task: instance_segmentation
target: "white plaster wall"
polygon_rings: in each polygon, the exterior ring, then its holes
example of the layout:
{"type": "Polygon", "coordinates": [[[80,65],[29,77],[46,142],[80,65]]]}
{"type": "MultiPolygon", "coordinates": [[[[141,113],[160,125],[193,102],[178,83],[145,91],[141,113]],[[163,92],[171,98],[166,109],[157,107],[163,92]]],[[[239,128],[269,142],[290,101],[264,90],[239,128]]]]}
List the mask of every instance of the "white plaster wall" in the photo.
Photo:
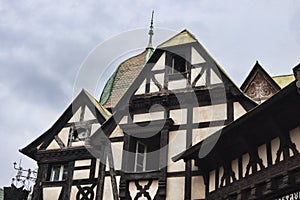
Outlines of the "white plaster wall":
{"type": "Polygon", "coordinates": [[[124,115],[119,123],[120,124],[126,124],[128,120],[128,116],[126,115],[125,117],[124,115]]]}
{"type": "Polygon", "coordinates": [[[211,192],[215,190],[215,176],[216,178],[215,173],[216,173],[214,169],[213,172],[212,170],[209,174],[209,192],[211,192]]]}
{"type": "Polygon", "coordinates": [[[91,131],[91,135],[92,135],[102,126],[98,123],[94,123],[96,124],[92,124],[91,131]]]}
{"type": "MultiPolygon", "coordinates": [[[[267,164],[268,164],[267,159],[267,151],[266,144],[259,146],[258,149],[258,154],[261,159],[262,159],[263,163],[264,166],[267,167],[268,167],[267,164]]],[[[258,167],[258,168],[256,169],[261,170],[259,166],[258,167]]]]}
{"type": "Polygon", "coordinates": [[[213,69],[209,69],[211,70],[211,84],[217,84],[222,83],[222,81],[214,71],[213,69]]]}
{"type": "Polygon", "coordinates": [[[238,159],[236,159],[232,161],[232,169],[235,174],[236,179],[239,179],[238,162],[238,159]]]}
{"type": "Polygon", "coordinates": [[[108,200],[113,200],[113,193],[111,183],[111,178],[109,177],[105,177],[104,187],[103,198],[103,199],[108,200]]]}
{"type": "Polygon", "coordinates": [[[69,133],[70,129],[69,127],[65,127],[67,128],[63,128],[59,133],[58,136],[64,144],[66,146],[67,146],[69,137],[69,133]]]}
{"type": "Polygon", "coordinates": [[[75,167],[86,166],[90,166],[91,164],[91,159],[87,159],[83,160],[76,160],[75,163],[75,167]]]}
{"type": "Polygon", "coordinates": [[[204,63],[205,61],[204,59],[193,46],[191,49],[191,63],[192,65],[197,64],[204,63]]]}
{"type": "Polygon", "coordinates": [[[145,92],[146,80],[144,80],[141,85],[137,90],[135,93],[135,95],[144,94],[145,92]]]}
{"type": "Polygon", "coordinates": [[[53,140],[46,149],[46,150],[59,149],[60,149],[60,147],[56,141],[55,140],[54,138],[53,140]]]}
{"type": "Polygon", "coordinates": [[[164,112],[162,111],[160,111],[158,112],[145,113],[141,114],[135,114],[133,117],[133,121],[134,123],[138,122],[149,121],[155,120],[164,119],[164,112]]]}
{"type": "Polygon", "coordinates": [[[149,86],[150,84],[150,93],[159,92],[159,89],[151,79],[149,86]]]}
{"type": "MultiPolygon", "coordinates": [[[[247,170],[247,166],[249,162],[250,158],[249,154],[247,153],[243,155],[242,158],[242,163],[243,177],[244,177],[247,170]]],[[[252,170],[250,167],[249,174],[252,174],[252,170]]]]}
{"type": "MultiPolygon", "coordinates": [[[[113,194],[111,182],[111,178],[108,176],[109,177],[105,177],[104,187],[103,200],[113,200],[113,194]]],[[[117,188],[118,192],[119,190],[119,188],[120,176],[116,176],[117,188]]]]}
{"type": "Polygon", "coordinates": [[[300,128],[298,127],[296,128],[291,130],[290,133],[290,137],[292,142],[295,143],[297,150],[300,151],[300,128]]]}
{"type": "MultiPolygon", "coordinates": [[[[272,162],[274,165],[277,157],[277,152],[279,148],[280,144],[280,141],[278,137],[276,138],[271,141],[271,146],[272,158],[272,162]]],[[[281,153],[280,161],[283,160],[283,156],[281,153]]]]}
{"type": "Polygon", "coordinates": [[[123,131],[118,124],[117,126],[109,137],[110,138],[119,137],[123,137],[124,135],[123,131]]]}
{"type": "Polygon", "coordinates": [[[98,178],[99,171],[100,163],[100,159],[96,159],[95,173],[94,177],[97,178],[98,178]]]}
{"type": "Polygon", "coordinates": [[[43,190],[43,200],[58,200],[59,198],[59,197],[62,187],[44,187],[43,190]]]}
{"type": "Polygon", "coordinates": [[[74,180],[83,179],[87,179],[89,178],[90,170],[88,169],[84,169],[86,170],[74,170],[73,174],[73,178],[74,180]]]}
{"type": "Polygon", "coordinates": [[[76,196],[78,191],[78,188],[76,186],[72,186],[71,189],[70,200],[76,200],[76,196]]]}
{"type": "Polygon", "coordinates": [[[234,120],[238,119],[240,117],[246,113],[246,111],[239,102],[234,102],[234,120]]]}
{"type": "Polygon", "coordinates": [[[195,164],[195,162],[192,158],[191,162],[192,168],[191,166],[192,169],[190,170],[194,171],[198,171],[199,169],[195,164]]]}
{"type": "Polygon", "coordinates": [[[170,90],[174,90],[186,88],[187,81],[184,77],[183,79],[174,81],[169,81],[168,85],[168,89],[170,90]]]}
{"type": "Polygon", "coordinates": [[[161,74],[155,74],[154,76],[160,85],[163,87],[164,83],[164,73],[159,73],[161,74]]]}
{"type": "Polygon", "coordinates": [[[201,128],[193,129],[192,132],[192,145],[194,145],[203,140],[214,133],[222,128],[224,126],[218,126],[214,127],[201,128]]]}
{"type": "Polygon", "coordinates": [[[176,171],[185,171],[185,164],[183,160],[178,160],[180,161],[174,162],[171,159],[171,158],[185,150],[186,146],[186,131],[184,130],[180,130],[178,131],[173,131],[169,132],[168,154],[168,170],[169,172],[176,171]]]}
{"type": "Polygon", "coordinates": [[[92,120],[96,118],[87,106],[85,106],[84,120],[92,120]]]}
{"type": "Polygon", "coordinates": [[[227,105],[225,104],[218,104],[216,105],[204,106],[198,107],[194,107],[193,110],[193,123],[203,122],[207,122],[217,120],[226,120],[227,116],[227,105]]]}
{"type": "Polygon", "coordinates": [[[171,178],[167,178],[167,191],[166,200],[183,200],[184,198],[184,192],[185,178],[183,177],[173,177],[171,178]]]}
{"type": "MultiPolygon", "coordinates": [[[[216,187],[219,188],[221,184],[222,175],[223,177],[224,174],[224,168],[221,166],[219,169],[219,185],[216,187]]],[[[225,183],[225,181],[223,184],[224,187],[225,183]]]]}
{"type": "Polygon", "coordinates": [[[123,142],[113,142],[115,143],[111,143],[113,155],[114,165],[115,170],[119,170],[121,169],[122,161],[123,144],[123,142]]]}
{"type": "Polygon", "coordinates": [[[165,68],[165,59],[166,53],[164,52],[156,63],[152,69],[153,71],[156,70],[161,70],[165,68]]]}
{"type": "Polygon", "coordinates": [[[195,200],[198,199],[204,199],[205,197],[205,186],[204,181],[202,176],[193,176],[192,179],[192,186],[191,199],[195,200]]]}
{"type": "Polygon", "coordinates": [[[170,118],[172,118],[174,122],[175,125],[184,124],[188,123],[187,122],[187,109],[177,109],[173,110],[170,110],[170,118]]]}
{"type": "MultiPolygon", "coordinates": [[[[191,71],[191,83],[193,83],[195,79],[201,71],[202,67],[198,67],[196,68],[192,68],[191,71]]],[[[203,84],[204,86],[204,83],[203,84]]]]}
{"type": "Polygon", "coordinates": [[[80,108],[76,111],[68,122],[70,123],[73,122],[78,122],[80,119],[81,107],[78,107],[80,108]]]}
{"type": "Polygon", "coordinates": [[[84,146],[85,144],[85,142],[83,141],[78,141],[76,142],[72,142],[72,146],[75,147],[80,146],[84,146]]]}

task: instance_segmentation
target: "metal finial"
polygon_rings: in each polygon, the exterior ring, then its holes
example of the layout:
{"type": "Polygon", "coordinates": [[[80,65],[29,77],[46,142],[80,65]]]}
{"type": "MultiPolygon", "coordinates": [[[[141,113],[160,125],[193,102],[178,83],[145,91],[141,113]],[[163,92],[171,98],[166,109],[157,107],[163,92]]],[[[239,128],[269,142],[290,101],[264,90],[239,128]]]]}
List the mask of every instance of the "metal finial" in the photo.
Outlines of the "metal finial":
{"type": "Polygon", "coordinates": [[[154,11],[153,9],[152,13],[150,27],[149,34],[148,32],[149,35],[149,39],[147,48],[148,50],[148,48],[153,49],[152,42],[152,36],[154,35],[153,26],[153,21],[154,11]]]}

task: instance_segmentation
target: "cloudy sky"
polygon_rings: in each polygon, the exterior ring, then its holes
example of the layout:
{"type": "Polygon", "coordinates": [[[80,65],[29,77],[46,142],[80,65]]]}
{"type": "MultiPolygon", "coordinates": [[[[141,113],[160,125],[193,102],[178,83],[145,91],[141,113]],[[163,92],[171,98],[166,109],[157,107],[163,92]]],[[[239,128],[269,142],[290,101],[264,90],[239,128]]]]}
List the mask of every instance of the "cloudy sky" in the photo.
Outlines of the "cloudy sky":
{"type": "MultiPolygon", "coordinates": [[[[2,146],[0,144],[0,187],[9,185],[11,179],[15,174],[12,163],[21,159],[24,167],[34,168],[34,162],[18,153],[18,149],[25,146],[49,128],[71,102],[73,95],[73,87],[81,65],[95,47],[121,33],[141,28],[146,30],[149,25],[151,11],[155,9],[155,27],[176,32],[186,29],[193,33],[236,83],[240,85],[257,59],[271,75],[290,74],[293,67],[300,62],[300,1],[296,0],[279,1],[263,0],[222,1],[212,0],[183,1],[179,3],[169,0],[159,2],[151,0],[146,1],[138,0],[121,1],[113,0],[89,0],[85,1],[71,0],[52,1],[48,0],[35,1],[31,0],[0,0],[0,65],[1,69],[0,78],[0,130],[2,146]]],[[[156,32],[154,39],[159,38],[163,37],[156,32]]],[[[101,95],[92,93],[97,99],[101,95]]],[[[145,46],[147,39],[147,34],[145,30],[145,46]]]]}

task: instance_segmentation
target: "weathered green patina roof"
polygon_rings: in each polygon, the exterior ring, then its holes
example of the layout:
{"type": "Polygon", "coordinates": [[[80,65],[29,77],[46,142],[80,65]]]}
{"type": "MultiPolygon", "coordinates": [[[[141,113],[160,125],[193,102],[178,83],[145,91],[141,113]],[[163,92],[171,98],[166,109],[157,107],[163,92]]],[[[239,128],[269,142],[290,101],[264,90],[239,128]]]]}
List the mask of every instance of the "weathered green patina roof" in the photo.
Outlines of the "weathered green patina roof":
{"type": "Polygon", "coordinates": [[[3,200],[4,198],[4,193],[3,189],[0,189],[0,200],[3,200]]]}
{"type": "Polygon", "coordinates": [[[286,86],[295,80],[295,79],[294,75],[282,75],[280,76],[276,76],[271,78],[282,88],[286,87],[286,86]]]}
{"type": "Polygon", "coordinates": [[[111,108],[115,106],[127,90],[129,87],[139,74],[142,69],[147,61],[151,56],[154,50],[151,48],[147,48],[141,53],[122,62],[117,69],[112,75],[107,82],[103,90],[99,101],[101,105],[103,105],[107,108],[111,108]]]}

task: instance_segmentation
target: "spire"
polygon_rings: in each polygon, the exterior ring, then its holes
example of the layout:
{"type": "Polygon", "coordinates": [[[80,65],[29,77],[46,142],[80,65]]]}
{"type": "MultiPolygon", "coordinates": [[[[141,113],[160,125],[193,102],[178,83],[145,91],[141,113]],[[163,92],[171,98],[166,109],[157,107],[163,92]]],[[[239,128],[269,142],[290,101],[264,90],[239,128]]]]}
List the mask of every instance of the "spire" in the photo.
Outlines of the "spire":
{"type": "Polygon", "coordinates": [[[149,33],[149,39],[147,47],[147,49],[153,49],[152,42],[152,36],[154,35],[153,28],[153,19],[154,11],[152,11],[152,15],[151,20],[150,29],[148,35],[149,33]]]}

